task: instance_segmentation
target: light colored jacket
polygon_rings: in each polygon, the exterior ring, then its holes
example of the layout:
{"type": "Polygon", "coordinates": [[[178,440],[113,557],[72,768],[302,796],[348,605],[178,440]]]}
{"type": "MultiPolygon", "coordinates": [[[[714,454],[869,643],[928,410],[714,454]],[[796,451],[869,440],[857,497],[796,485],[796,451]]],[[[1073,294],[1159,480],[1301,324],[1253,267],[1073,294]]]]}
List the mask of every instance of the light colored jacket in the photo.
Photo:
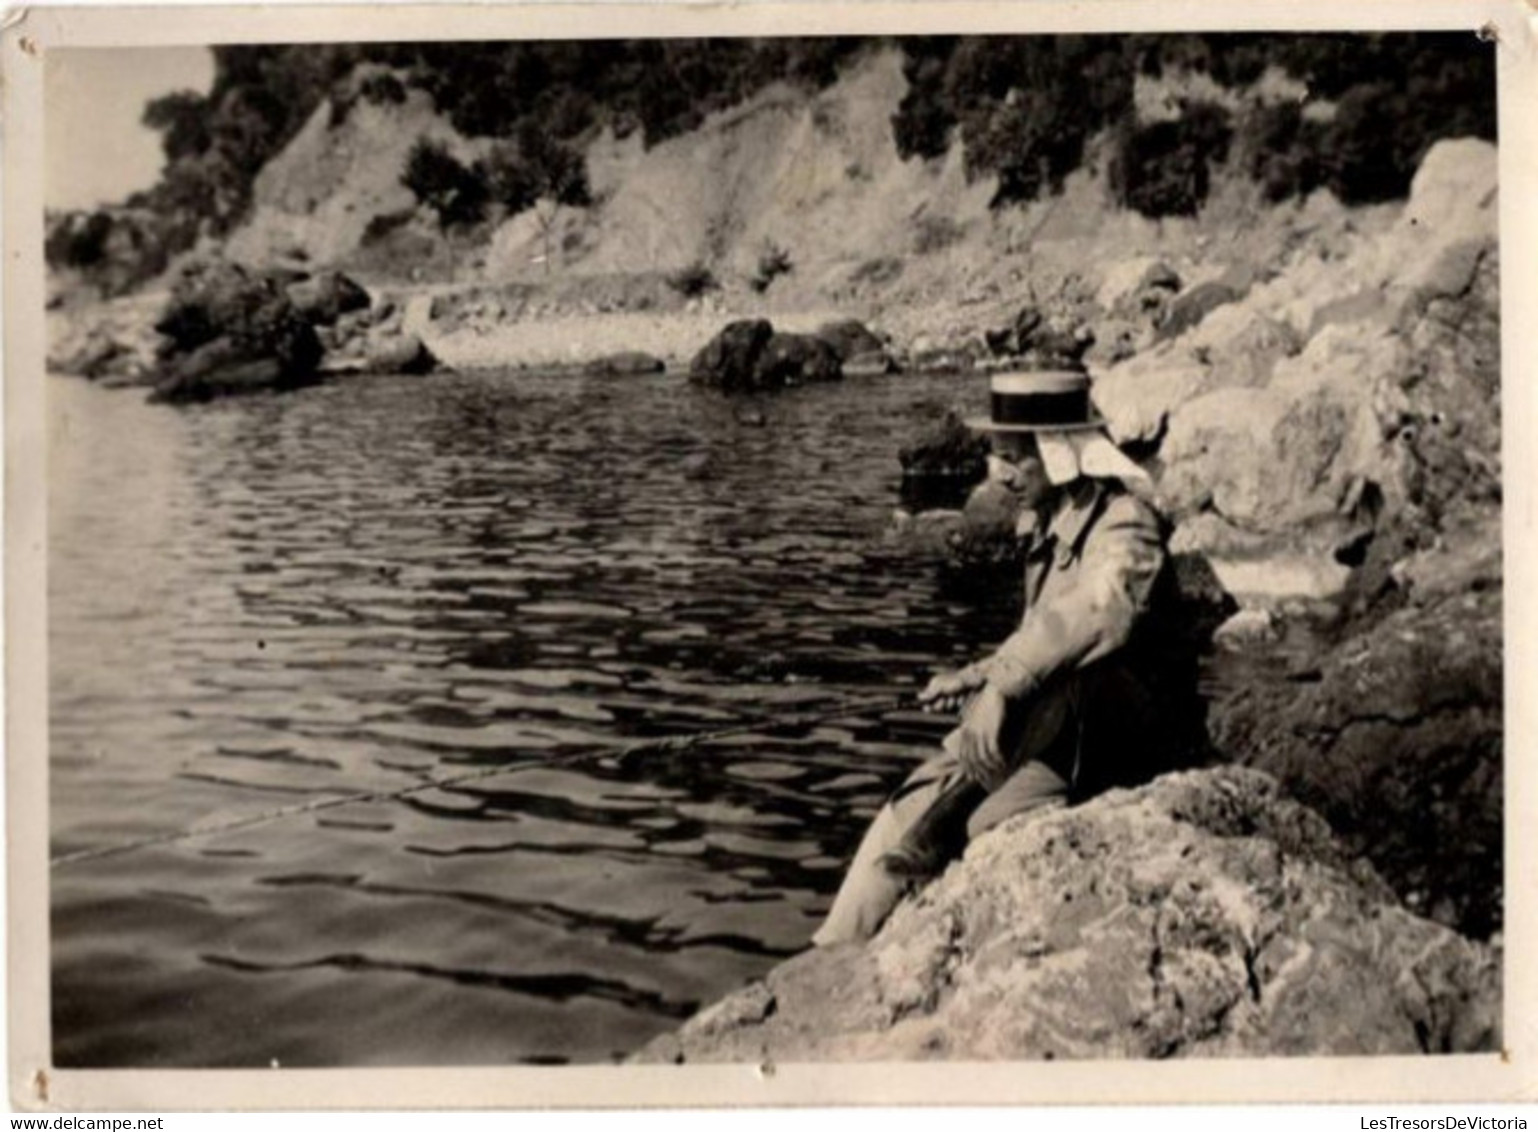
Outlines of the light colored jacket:
{"type": "Polygon", "coordinates": [[[1070,485],[1028,553],[1025,569],[1025,609],[1020,625],[983,664],[987,680],[1010,700],[1025,698],[1058,673],[1082,668],[1110,655],[1125,644],[1148,605],[1165,556],[1160,523],[1153,509],[1115,482],[1084,478],[1070,485]]]}

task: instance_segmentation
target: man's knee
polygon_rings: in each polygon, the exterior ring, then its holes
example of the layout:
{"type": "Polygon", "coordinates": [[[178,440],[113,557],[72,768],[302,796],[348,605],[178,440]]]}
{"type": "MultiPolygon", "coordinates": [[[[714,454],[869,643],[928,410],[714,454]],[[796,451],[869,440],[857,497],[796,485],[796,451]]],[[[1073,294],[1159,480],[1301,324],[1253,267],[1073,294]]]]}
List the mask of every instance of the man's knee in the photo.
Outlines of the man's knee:
{"type": "Polygon", "coordinates": [[[976,837],[1011,817],[1044,808],[1066,804],[1069,788],[1067,780],[1042,761],[1030,761],[1020,768],[974,810],[967,822],[967,835],[969,839],[976,837]]]}

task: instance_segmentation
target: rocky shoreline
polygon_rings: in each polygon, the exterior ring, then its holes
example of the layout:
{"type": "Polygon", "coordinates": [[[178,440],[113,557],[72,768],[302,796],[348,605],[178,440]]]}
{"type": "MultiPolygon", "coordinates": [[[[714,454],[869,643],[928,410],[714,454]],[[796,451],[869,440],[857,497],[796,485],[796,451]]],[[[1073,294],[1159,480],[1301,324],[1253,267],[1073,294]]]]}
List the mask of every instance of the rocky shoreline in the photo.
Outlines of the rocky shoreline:
{"type": "MultiPolygon", "coordinates": [[[[633,381],[666,368],[728,394],[817,380],[939,370],[962,375],[1031,361],[1035,350],[1081,348],[1114,436],[1149,470],[1193,616],[1211,647],[1274,660],[1295,627],[1308,626],[1306,646],[1209,696],[1207,767],[991,836],[901,912],[867,950],[801,956],[645,1051],[643,1059],[1041,1057],[1483,1050],[1496,1044],[1502,931],[1503,717],[1499,307],[1495,148],[1480,141],[1446,141],[1429,152],[1404,207],[1348,213],[1317,203],[1270,217],[1265,260],[1197,241],[1185,254],[1109,254],[1108,236],[1003,253],[976,266],[918,260],[860,293],[835,285],[773,298],[723,288],[688,297],[651,277],[551,285],[356,283],[330,273],[208,269],[196,285],[51,310],[50,368],[109,383],[153,386],[170,401],[388,372],[539,367],[633,381]]],[[[930,406],[893,445],[914,491],[891,534],[897,544],[963,568],[1008,569],[1013,523],[978,489],[983,452],[943,405],[930,406]],[[950,502],[924,501],[923,480],[939,482],[950,502]]]]}
{"type": "Polygon", "coordinates": [[[632,1060],[639,1063],[960,1060],[1376,1055],[1493,1051],[1500,1040],[1500,952],[1407,912],[1373,871],[1343,853],[1320,817],[1286,797],[1271,777],[1252,771],[1228,768],[1168,776],[1136,791],[1115,791],[1078,808],[1016,818],[978,839],[947,873],[901,906],[871,941],[808,951],[647,1045],[632,1060]]]}

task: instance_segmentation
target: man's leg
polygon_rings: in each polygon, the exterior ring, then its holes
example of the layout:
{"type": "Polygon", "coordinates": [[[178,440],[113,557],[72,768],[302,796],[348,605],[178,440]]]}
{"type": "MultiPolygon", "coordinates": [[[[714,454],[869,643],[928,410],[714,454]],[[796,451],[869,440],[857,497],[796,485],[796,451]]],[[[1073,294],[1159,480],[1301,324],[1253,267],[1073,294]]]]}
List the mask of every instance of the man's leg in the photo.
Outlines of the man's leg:
{"type": "Polygon", "coordinates": [[[1053,808],[1066,804],[1069,791],[1069,781],[1045,762],[1032,760],[1016,771],[973,812],[967,823],[968,839],[975,838],[1008,818],[1024,813],[1045,808],[1053,808]]]}
{"type": "Polygon", "coordinates": [[[899,846],[910,829],[921,820],[959,773],[959,765],[950,753],[942,753],[922,764],[876,815],[862,841],[822,926],[811,940],[817,946],[870,938],[906,892],[911,881],[891,875],[880,859],[899,846]]]}
{"type": "Polygon", "coordinates": [[[974,810],[967,823],[968,839],[974,838],[1010,817],[1041,808],[1065,804],[1071,789],[1080,736],[1078,702],[1080,691],[1076,677],[1062,681],[1038,697],[1021,721],[1016,770],[974,810]]]}
{"type": "MultiPolygon", "coordinates": [[[[947,749],[918,768],[877,815],[860,846],[825,921],[812,940],[817,946],[871,937],[915,880],[893,874],[882,863],[883,856],[896,851],[919,860],[936,855],[935,836],[950,840],[951,817],[944,819],[942,831],[926,825],[924,819],[952,786],[963,778],[957,757],[947,749]]],[[[963,839],[1013,814],[1066,796],[1068,770],[1055,772],[1049,768],[1072,758],[1072,683],[1063,683],[1033,699],[1028,710],[1011,726],[1009,740],[1018,768],[992,796],[972,813],[964,829],[956,826],[957,844],[944,847],[946,857],[959,850],[963,839]],[[987,824],[978,825],[978,814],[983,814],[987,824]]]]}

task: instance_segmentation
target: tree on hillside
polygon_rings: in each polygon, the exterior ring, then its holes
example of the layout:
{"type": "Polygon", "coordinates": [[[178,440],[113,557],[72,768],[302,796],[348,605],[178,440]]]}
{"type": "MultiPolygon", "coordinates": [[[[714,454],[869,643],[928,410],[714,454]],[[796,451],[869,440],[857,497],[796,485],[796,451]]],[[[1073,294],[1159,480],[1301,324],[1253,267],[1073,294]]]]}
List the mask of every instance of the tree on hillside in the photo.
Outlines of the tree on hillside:
{"type": "Polygon", "coordinates": [[[592,197],[583,155],[572,146],[555,140],[533,122],[527,122],[520,130],[515,144],[499,144],[475,167],[479,179],[487,185],[492,198],[512,214],[532,208],[541,230],[545,271],[549,270],[551,259],[551,242],[559,212],[563,206],[584,207],[591,205],[592,197]]]}
{"type": "Polygon", "coordinates": [[[1200,101],[1183,105],[1179,118],[1138,125],[1126,119],[1118,130],[1109,175],[1110,186],[1119,204],[1154,219],[1174,215],[1194,216],[1208,196],[1212,168],[1226,160],[1232,136],[1229,114],[1222,106],[1200,101]]]}
{"type": "Polygon", "coordinates": [[[420,137],[410,150],[400,177],[401,183],[412,191],[417,200],[433,209],[443,227],[469,226],[483,220],[487,198],[487,186],[482,176],[457,160],[443,144],[420,137]]]}
{"type": "Polygon", "coordinates": [[[206,152],[212,143],[207,117],[209,108],[203,96],[191,90],[181,90],[164,95],[147,103],[142,115],[142,121],[145,126],[160,133],[163,152],[170,163],[196,157],[206,152]]]}

